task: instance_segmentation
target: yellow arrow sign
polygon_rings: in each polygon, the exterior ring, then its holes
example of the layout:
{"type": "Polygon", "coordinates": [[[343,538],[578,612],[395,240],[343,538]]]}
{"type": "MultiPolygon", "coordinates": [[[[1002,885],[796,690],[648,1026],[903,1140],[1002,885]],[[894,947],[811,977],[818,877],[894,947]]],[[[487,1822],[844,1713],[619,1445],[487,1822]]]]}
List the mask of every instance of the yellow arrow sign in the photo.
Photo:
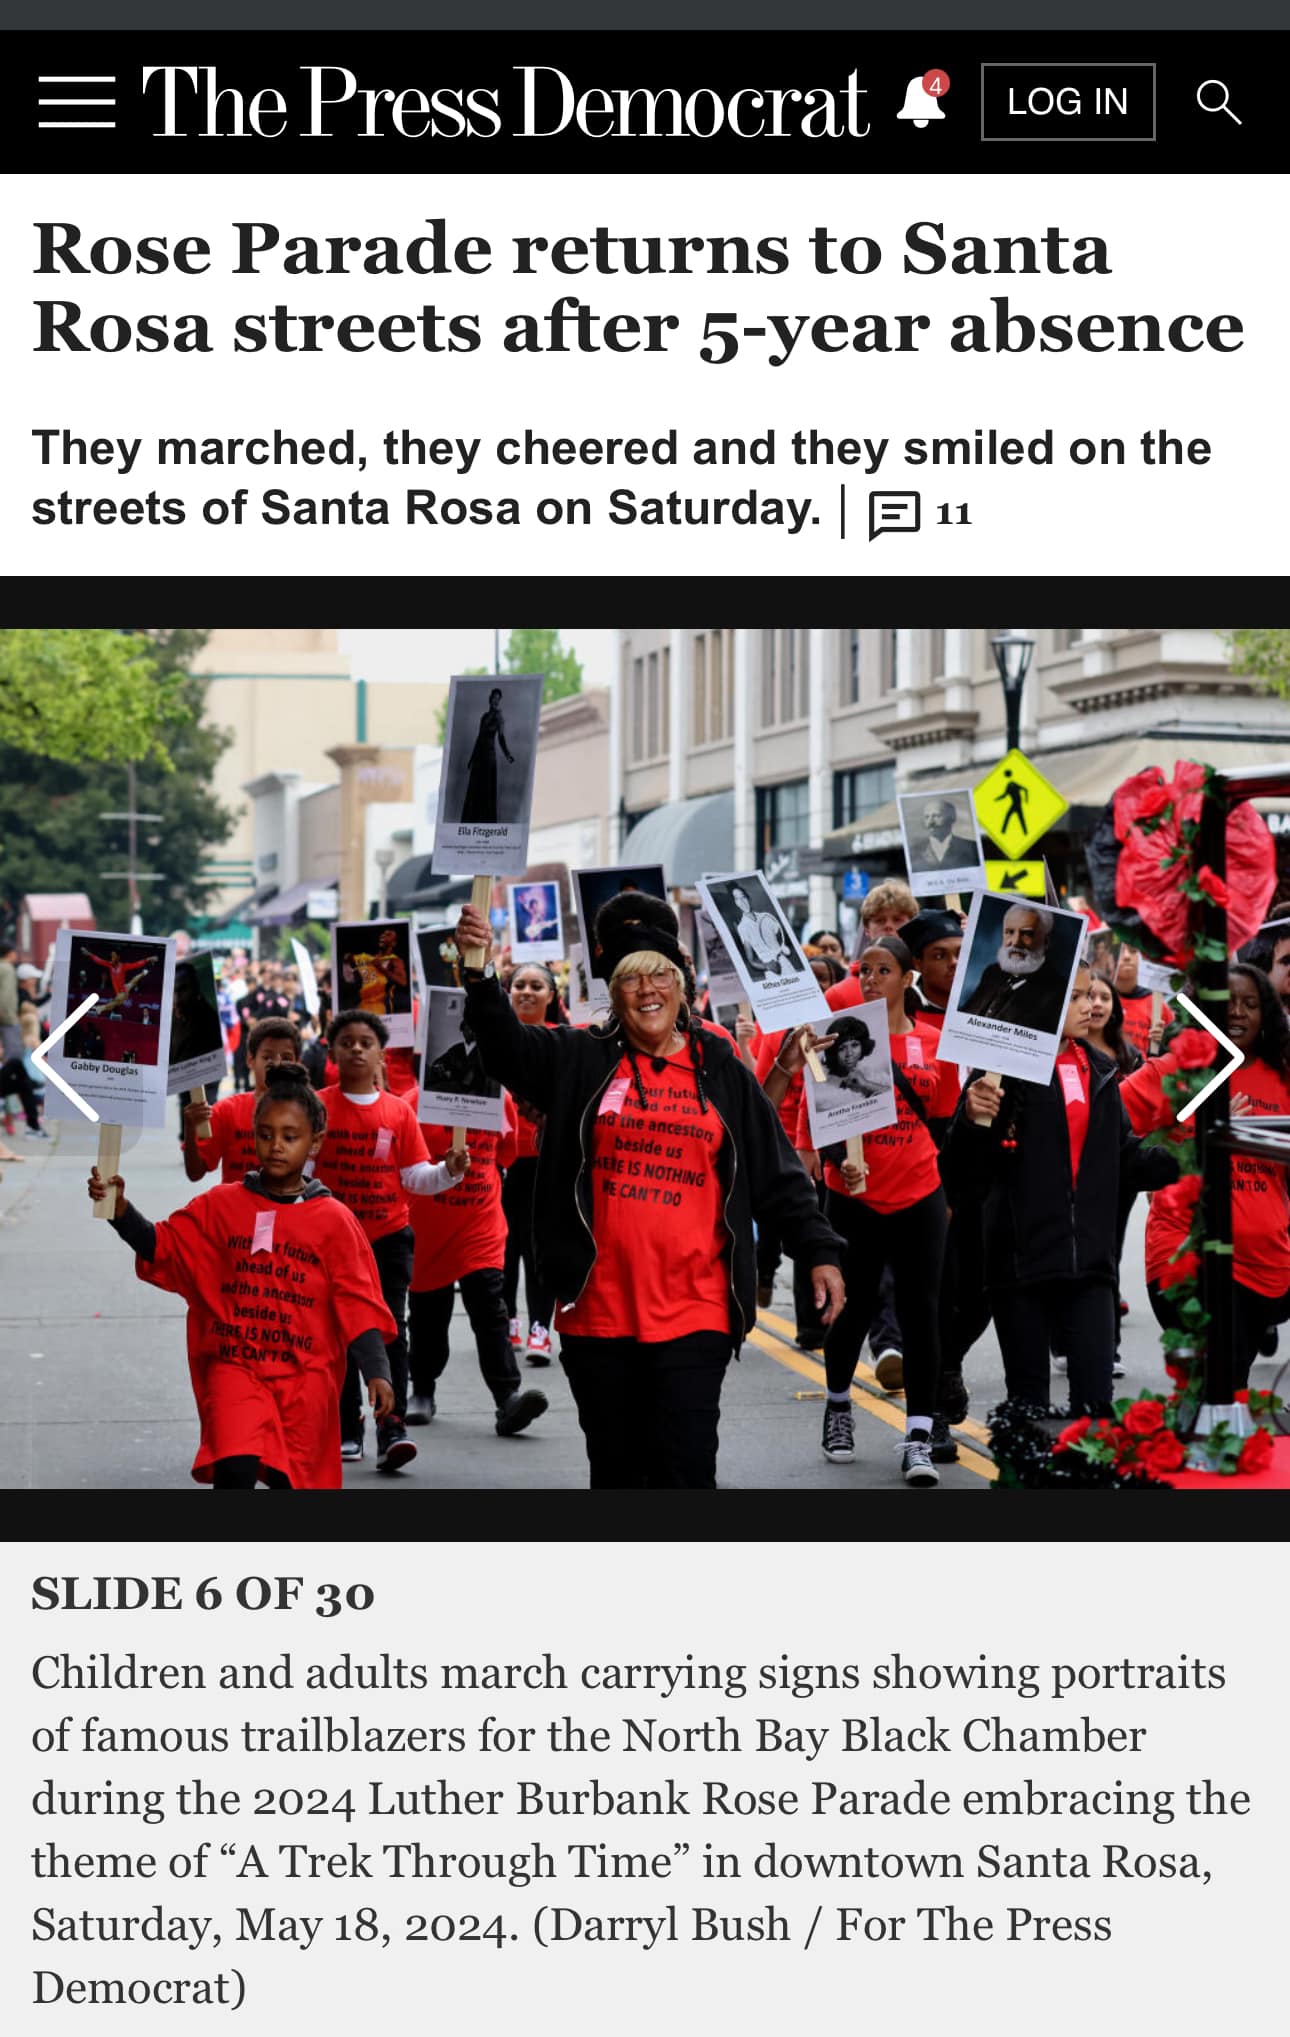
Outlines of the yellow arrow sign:
{"type": "Polygon", "coordinates": [[[1044,900],[1047,895],[1044,861],[994,861],[986,859],[985,863],[986,889],[994,893],[1016,893],[1044,900]]]}
{"type": "Polygon", "coordinates": [[[1044,835],[1067,810],[1069,803],[1020,750],[1012,749],[975,789],[974,800],[980,826],[1005,856],[1024,857],[1028,849],[1044,835]]]}

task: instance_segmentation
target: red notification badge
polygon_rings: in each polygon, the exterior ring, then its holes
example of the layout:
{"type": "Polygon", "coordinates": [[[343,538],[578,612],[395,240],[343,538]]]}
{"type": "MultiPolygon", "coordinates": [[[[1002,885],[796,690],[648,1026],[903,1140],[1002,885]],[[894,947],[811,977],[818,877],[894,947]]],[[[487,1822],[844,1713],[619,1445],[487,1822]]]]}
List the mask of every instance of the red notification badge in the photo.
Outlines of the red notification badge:
{"type": "Polygon", "coordinates": [[[921,82],[923,91],[930,96],[937,98],[945,96],[950,88],[950,80],[948,74],[940,69],[932,69],[924,74],[921,82]]]}

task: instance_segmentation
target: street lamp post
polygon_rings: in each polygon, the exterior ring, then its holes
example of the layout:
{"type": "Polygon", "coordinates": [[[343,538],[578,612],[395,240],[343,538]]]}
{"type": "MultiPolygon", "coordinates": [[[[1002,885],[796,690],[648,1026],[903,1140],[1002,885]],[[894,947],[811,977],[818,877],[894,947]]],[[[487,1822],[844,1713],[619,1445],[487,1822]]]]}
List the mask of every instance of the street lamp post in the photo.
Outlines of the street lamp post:
{"type": "Polygon", "coordinates": [[[1006,747],[1009,752],[1020,747],[1020,710],[1024,685],[1035,647],[1035,639],[1018,632],[1007,630],[991,639],[991,647],[1005,695],[1006,727],[1006,747]]]}

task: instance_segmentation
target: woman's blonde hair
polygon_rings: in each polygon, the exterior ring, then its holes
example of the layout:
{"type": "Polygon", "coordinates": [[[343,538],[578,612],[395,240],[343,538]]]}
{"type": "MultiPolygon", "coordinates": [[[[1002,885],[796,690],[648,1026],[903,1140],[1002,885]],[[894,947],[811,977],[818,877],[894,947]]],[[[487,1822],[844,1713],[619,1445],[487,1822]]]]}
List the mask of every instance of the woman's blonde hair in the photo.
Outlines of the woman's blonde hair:
{"type": "Polygon", "coordinates": [[[680,968],[667,957],[654,950],[640,950],[623,957],[615,966],[610,978],[609,987],[612,994],[622,978],[629,975],[650,975],[663,969],[669,970],[683,998],[685,989],[684,977],[680,968]]]}

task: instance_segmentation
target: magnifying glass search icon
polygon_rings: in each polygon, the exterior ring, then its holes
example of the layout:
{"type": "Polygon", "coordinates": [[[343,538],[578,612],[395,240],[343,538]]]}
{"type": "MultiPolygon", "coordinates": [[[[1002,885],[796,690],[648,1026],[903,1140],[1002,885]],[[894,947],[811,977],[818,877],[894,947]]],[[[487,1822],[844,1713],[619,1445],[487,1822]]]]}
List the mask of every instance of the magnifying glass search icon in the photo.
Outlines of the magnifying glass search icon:
{"type": "Polygon", "coordinates": [[[1196,91],[1197,102],[1202,110],[1213,112],[1222,111],[1238,125],[1244,124],[1231,109],[1229,89],[1223,81],[1212,79],[1203,81],[1196,91]],[[1205,94],[1211,94],[1210,99],[1206,98],[1205,94]]]}

